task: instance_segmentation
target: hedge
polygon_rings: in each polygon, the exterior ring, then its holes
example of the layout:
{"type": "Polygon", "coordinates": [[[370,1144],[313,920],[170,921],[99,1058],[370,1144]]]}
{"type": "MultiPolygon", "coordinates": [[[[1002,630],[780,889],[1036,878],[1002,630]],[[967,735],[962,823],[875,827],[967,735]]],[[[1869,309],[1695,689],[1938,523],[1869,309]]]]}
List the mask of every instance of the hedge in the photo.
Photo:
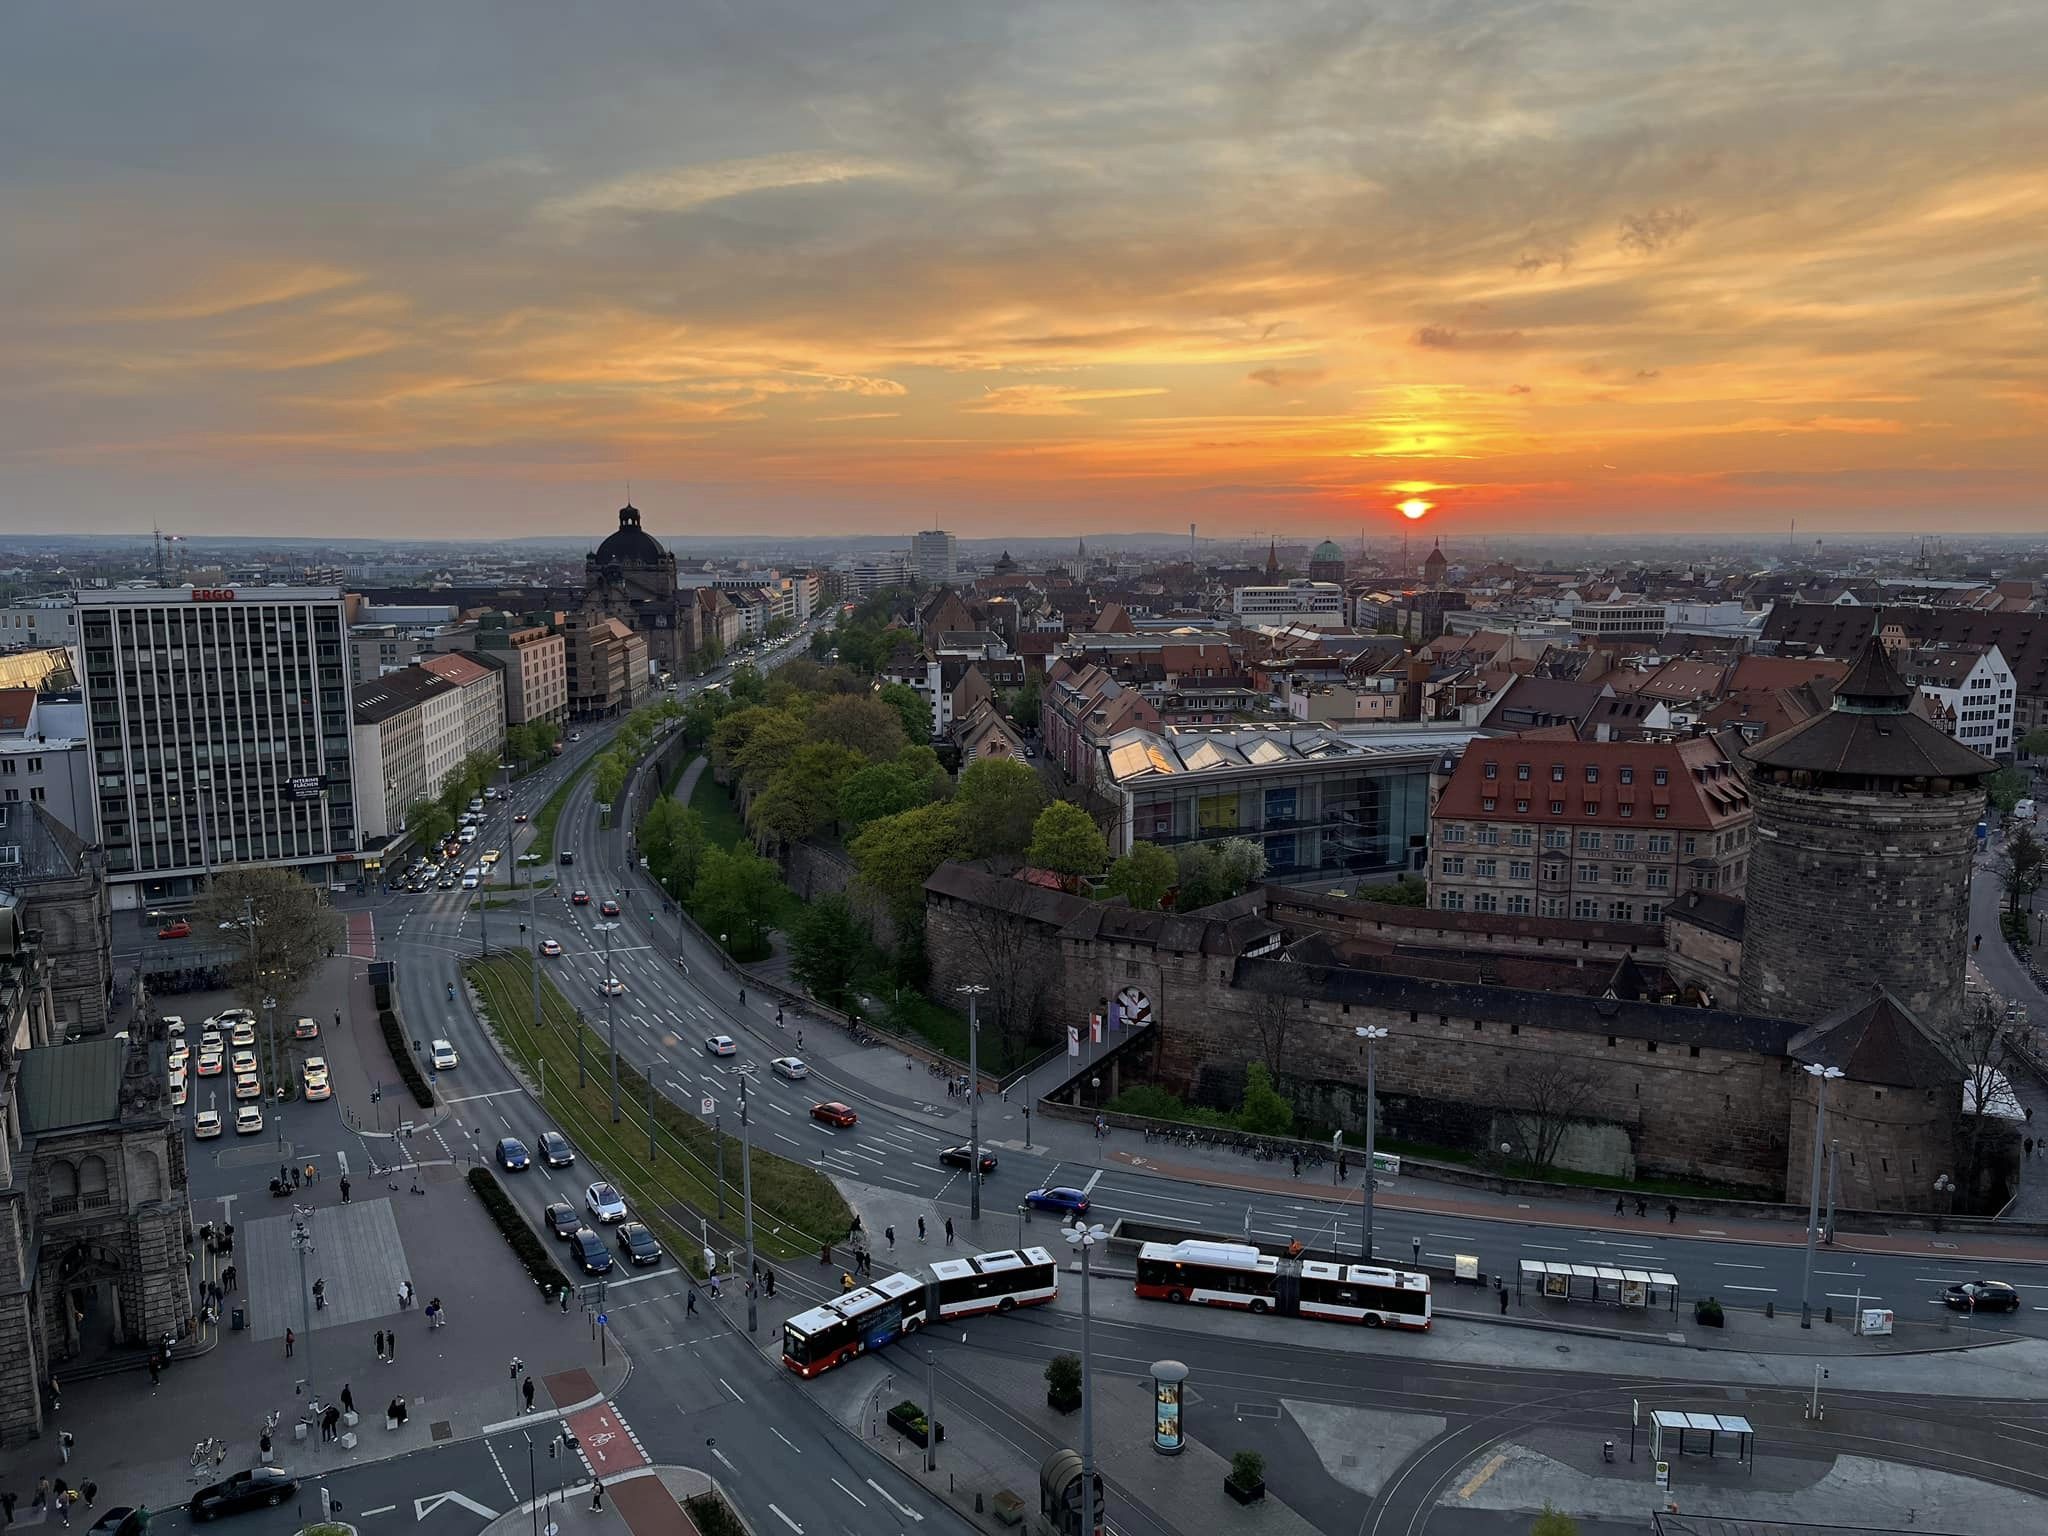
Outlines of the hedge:
{"type": "Polygon", "coordinates": [[[379,1013],[380,1025],[397,1069],[419,1107],[429,1109],[433,1107],[435,1100],[431,1089],[420,1072],[395,1013],[387,1009],[379,1013]]]}
{"type": "Polygon", "coordinates": [[[479,1167],[468,1172],[468,1182],[536,1285],[551,1297],[569,1284],[550,1251],[520,1214],[492,1171],[479,1167]]]}
{"type": "Polygon", "coordinates": [[[684,1504],[685,1513],[703,1536],[748,1536],[747,1528],[730,1508],[720,1493],[715,1490],[687,1499],[684,1504]]]}

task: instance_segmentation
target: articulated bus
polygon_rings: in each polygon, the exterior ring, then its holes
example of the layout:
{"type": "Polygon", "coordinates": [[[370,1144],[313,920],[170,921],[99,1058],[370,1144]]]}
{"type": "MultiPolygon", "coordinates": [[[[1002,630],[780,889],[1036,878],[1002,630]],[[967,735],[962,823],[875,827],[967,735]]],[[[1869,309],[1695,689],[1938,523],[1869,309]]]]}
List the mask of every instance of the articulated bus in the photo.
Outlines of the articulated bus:
{"type": "Polygon", "coordinates": [[[1049,1302],[1057,1295],[1057,1268],[1049,1251],[1038,1247],[937,1261],[929,1275],[899,1271],[790,1319],[784,1327],[783,1364],[808,1379],[847,1359],[883,1346],[931,1322],[1049,1302]]]}
{"type": "Polygon", "coordinates": [[[1431,1326],[1431,1282],[1427,1275],[1371,1266],[1282,1259],[1252,1245],[1186,1240],[1174,1245],[1147,1243],[1139,1251],[1135,1292],[1140,1298],[1233,1307],[1250,1311],[1427,1331],[1431,1326]]]}

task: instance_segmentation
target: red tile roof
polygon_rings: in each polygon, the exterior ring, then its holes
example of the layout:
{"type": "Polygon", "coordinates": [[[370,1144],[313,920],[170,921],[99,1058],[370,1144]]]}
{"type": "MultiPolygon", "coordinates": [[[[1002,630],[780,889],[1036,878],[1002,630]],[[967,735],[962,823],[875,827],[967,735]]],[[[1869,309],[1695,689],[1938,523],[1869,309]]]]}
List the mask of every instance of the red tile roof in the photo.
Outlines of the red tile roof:
{"type": "Polygon", "coordinates": [[[1745,785],[1716,738],[1706,737],[1674,742],[1611,741],[1605,742],[1552,739],[1547,731],[1542,739],[1526,736],[1472,741],[1433,811],[1432,820],[1554,824],[1652,830],[1661,828],[1716,829],[1747,813],[1749,803],[1745,785]],[[1522,764],[1530,767],[1527,781],[1516,777],[1522,764]],[[1588,769],[1597,771],[1597,781],[1587,782],[1588,769]],[[1665,784],[1656,783],[1659,769],[1667,775],[1665,784]],[[1666,807],[1661,819],[1653,808],[1666,807]],[[1553,815],[1552,802],[1563,803],[1553,815]]]}

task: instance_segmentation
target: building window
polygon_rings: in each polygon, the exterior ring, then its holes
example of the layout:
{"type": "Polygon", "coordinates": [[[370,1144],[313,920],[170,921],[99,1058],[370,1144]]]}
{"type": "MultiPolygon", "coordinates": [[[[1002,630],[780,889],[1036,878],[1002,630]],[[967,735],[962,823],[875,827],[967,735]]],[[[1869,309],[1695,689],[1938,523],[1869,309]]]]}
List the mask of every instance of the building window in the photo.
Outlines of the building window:
{"type": "MultiPolygon", "coordinates": [[[[1510,845],[1514,847],[1523,848],[1531,847],[1533,843],[1533,834],[1532,829],[1525,827],[1516,827],[1510,830],[1510,845]]],[[[1527,810],[1527,803],[1522,801],[1521,806],[1523,810],[1527,810]]]]}
{"type": "Polygon", "coordinates": [[[1498,846],[1500,839],[1499,828],[1492,826],[1481,826],[1475,830],[1475,841],[1481,846],[1498,846]]]}
{"type": "Polygon", "coordinates": [[[1482,858],[1474,860],[1473,873],[1476,878],[1487,879],[1497,878],[1497,860],[1492,858],[1482,858]]]}
{"type": "Polygon", "coordinates": [[[1598,904],[1596,900],[1589,898],[1577,898],[1573,904],[1573,917],[1582,920],[1596,920],[1598,913],[1598,904]]]}
{"type": "Polygon", "coordinates": [[[1634,780],[1633,768],[1629,766],[1623,766],[1618,769],[1618,779],[1621,784],[1632,784],[1634,780]]]}
{"type": "Polygon", "coordinates": [[[1625,885],[1632,884],[1635,874],[1635,869],[1633,865],[1623,864],[1615,864],[1611,870],[1611,881],[1618,885],[1625,885]]]}
{"type": "Polygon", "coordinates": [[[1545,829],[1543,846],[1547,849],[1566,849],[1569,845],[1569,833],[1566,829],[1558,828],[1545,829]]]}
{"type": "Polygon", "coordinates": [[[1484,890],[1474,893],[1472,904],[1473,910],[1481,912],[1494,912],[1498,910],[1498,902],[1495,893],[1484,890]]]}
{"type": "Polygon", "coordinates": [[[1581,884],[1600,883],[1600,866],[1589,863],[1583,863],[1577,866],[1577,882],[1581,884]]]}
{"type": "Polygon", "coordinates": [[[1610,845],[1616,853],[1631,853],[1635,850],[1636,840],[1635,834],[1631,833],[1616,832],[1612,836],[1610,845]]]}
{"type": "Polygon", "coordinates": [[[1655,767],[1653,771],[1653,784],[1659,786],[1669,785],[1669,770],[1664,767],[1655,767]]]}
{"type": "Polygon", "coordinates": [[[1458,891],[1447,891],[1442,894],[1440,905],[1442,910],[1451,911],[1464,911],[1465,898],[1463,893],[1458,891]]]}
{"type": "Polygon", "coordinates": [[[1509,879],[1526,880],[1532,877],[1532,867],[1528,860],[1511,860],[1509,864],[1509,879]]]}
{"type": "Polygon", "coordinates": [[[1672,839],[1670,834],[1650,834],[1647,839],[1647,852],[1669,854],[1672,850],[1672,839]]]}
{"type": "Polygon", "coordinates": [[[1658,805],[1653,808],[1653,819],[1663,820],[1668,818],[1668,807],[1663,805],[1658,805]]]}
{"type": "Polygon", "coordinates": [[[1530,911],[1530,900],[1528,896],[1519,894],[1510,894],[1505,901],[1505,911],[1511,915],[1528,915],[1530,911]]]}
{"type": "Polygon", "coordinates": [[[1520,781],[1528,781],[1531,777],[1531,764],[1524,762],[1516,764],[1516,778],[1520,781]]]}
{"type": "Polygon", "coordinates": [[[1598,784],[1600,775],[1597,765],[1589,764],[1585,766],[1585,783],[1590,784],[1598,784]]]}
{"type": "Polygon", "coordinates": [[[1559,799],[1553,799],[1550,803],[1550,813],[1553,815],[1563,815],[1565,804],[1563,800],[1559,799]]]}
{"type": "Polygon", "coordinates": [[[1688,834],[1683,836],[1681,844],[1682,853],[1689,856],[1695,854],[1698,850],[1698,838],[1694,835],[1688,834]]]}
{"type": "Polygon", "coordinates": [[[1526,799],[1518,799],[1515,803],[1516,810],[1518,814],[1527,814],[1530,809],[1530,801],[1526,799]]]}
{"type": "Polygon", "coordinates": [[[1643,922],[1650,924],[1661,923],[1663,908],[1660,903],[1647,903],[1644,908],[1643,922]]]}
{"type": "Polygon", "coordinates": [[[1609,920],[1619,922],[1632,922],[1634,917],[1634,909],[1632,903],[1624,901],[1617,901],[1610,904],[1608,911],[1609,920]]]}
{"type": "Polygon", "coordinates": [[[1493,813],[1497,808],[1497,799],[1493,797],[1489,796],[1482,799],[1482,810],[1487,813],[1493,813]]]}
{"type": "Polygon", "coordinates": [[[1553,782],[1560,783],[1564,782],[1566,777],[1565,766],[1561,763],[1554,763],[1551,769],[1551,778],[1553,782]]]}
{"type": "Polygon", "coordinates": [[[1488,780],[1498,779],[1498,764],[1494,761],[1486,761],[1483,766],[1483,777],[1488,780]]]}
{"type": "Polygon", "coordinates": [[[1562,918],[1565,914],[1565,898],[1556,896],[1539,897],[1538,914],[1543,917],[1552,918],[1562,918]]]}
{"type": "Polygon", "coordinates": [[[1602,846],[1602,833],[1596,830],[1581,830],[1578,837],[1578,846],[1581,851],[1599,851],[1602,846]]]}
{"type": "Polygon", "coordinates": [[[1670,869],[1652,867],[1645,870],[1646,885],[1652,890],[1668,890],[1670,886],[1670,869]]]}
{"type": "Polygon", "coordinates": [[[1442,873],[1447,876],[1454,875],[1463,875],[1465,871],[1465,861],[1463,856],[1445,856],[1442,860],[1442,873]]]}
{"type": "Polygon", "coordinates": [[[1466,830],[1462,825],[1454,824],[1447,824],[1440,829],[1441,841],[1447,844],[1455,844],[1464,843],[1466,836],[1466,830]]]}
{"type": "Polygon", "coordinates": [[[1623,801],[1617,804],[1617,814],[1621,819],[1632,819],[1634,807],[1633,802],[1623,801]]]}
{"type": "Polygon", "coordinates": [[[1597,817],[1600,812],[1600,801],[1585,801],[1584,806],[1584,814],[1590,817],[1597,817]]]}

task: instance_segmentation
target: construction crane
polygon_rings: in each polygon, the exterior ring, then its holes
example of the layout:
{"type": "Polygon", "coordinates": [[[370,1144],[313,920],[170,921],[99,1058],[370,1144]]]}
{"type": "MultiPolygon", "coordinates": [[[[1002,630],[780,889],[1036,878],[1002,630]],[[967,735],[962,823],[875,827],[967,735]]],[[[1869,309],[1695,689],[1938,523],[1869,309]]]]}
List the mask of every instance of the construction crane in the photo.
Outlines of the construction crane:
{"type": "Polygon", "coordinates": [[[185,536],[173,534],[166,534],[158,527],[153,527],[154,553],[155,572],[158,586],[162,587],[168,585],[165,567],[165,545],[184,541],[185,536]]]}

